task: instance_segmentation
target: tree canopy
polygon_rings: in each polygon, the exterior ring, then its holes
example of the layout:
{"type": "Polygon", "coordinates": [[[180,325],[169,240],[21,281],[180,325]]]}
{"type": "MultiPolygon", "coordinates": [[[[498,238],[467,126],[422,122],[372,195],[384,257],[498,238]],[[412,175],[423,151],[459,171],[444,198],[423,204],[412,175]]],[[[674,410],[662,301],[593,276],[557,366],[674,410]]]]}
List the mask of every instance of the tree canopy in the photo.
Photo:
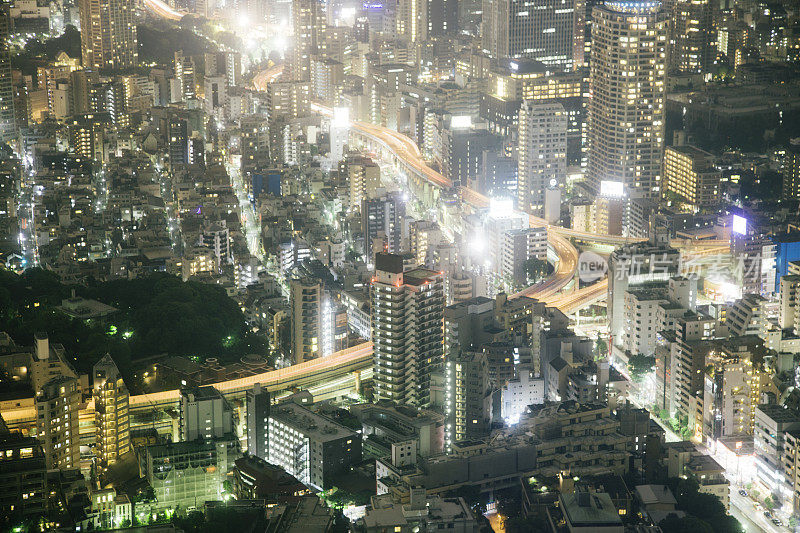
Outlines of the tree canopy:
{"type": "Polygon", "coordinates": [[[249,332],[243,314],[234,300],[229,298],[222,287],[192,281],[186,282],[167,274],[156,274],[132,280],[124,279],[73,287],[62,284],[52,272],[36,268],[27,270],[22,275],[0,270],[0,331],[7,331],[17,343],[30,345],[37,330],[47,332],[52,341],[63,344],[78,372],[87,372],[96,361],[109,352],[123,371],[138,358],[161,354],[217,357],[224,361],[250,353],[267,354],[266,339],[249,332]],[[117,308],[119,312],[101,321],[74,319],[58,309],[63,299],[70,297],[72,289],[79,296],[99,301],[117,308]]]}

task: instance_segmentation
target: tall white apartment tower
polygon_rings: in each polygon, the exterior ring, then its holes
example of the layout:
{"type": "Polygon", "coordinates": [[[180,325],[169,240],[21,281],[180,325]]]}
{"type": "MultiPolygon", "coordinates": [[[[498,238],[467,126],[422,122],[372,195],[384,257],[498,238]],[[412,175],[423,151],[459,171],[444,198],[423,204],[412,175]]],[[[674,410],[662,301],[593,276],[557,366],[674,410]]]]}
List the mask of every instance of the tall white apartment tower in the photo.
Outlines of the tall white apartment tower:
{"type": "Polygon", "coordinates": [[[116,462],[119,457],[130,450],[129,393],[117,366],[110,355],[106,354],[93,368],[93,395],[95,414],[96,440],[95,452],[101,465],[105,467],[116,462]]]}
{"type": "Polygon", "coordinates": [[[70,376],[60,376],[49,381],[36,392],[35,403],[37,414],[37,437],[42,442],[47,469],[67,469],[80,467],[79,413],[81,400],[81,389],[77,379],[70,376]]]}
{"type": "Polygon", "coordinates": [[[561,103],[550,101],[524,101],[520,108],[519,119],[518,170],[517,205],[519,210],[538,216],[544,216],[546,188],[552,184],[557,186],[565,184],[566,174],[567,125],[567,114],[561,103]]]}
{"type": "Polygon", "coordinates": [[[373,341],[375,394],[377,399],[386,399],[402,404],[424,407],[430,405],[430,372],[443,368],[444,360],[443,329],[444,303],[443,276],[441,272],[420,268],[404,271],[402,255],[378,253],[376,257],[376,269],[371,288],[372,336],[373,341]]]}
{"type": "Polygon", "coordinates": [[[609,0],[593,8],[590,84],[591,92],[589,111],[587,185],[595,192],[599,192],[601,181],[622,182],[631,196],[657,197],[660,189],[660,173],[664,139],[667,15],[661,8],[661,2],[640,0],[626,1],[609,0]]]}
{"type": "Polygon", "coordinates": [[[326,16],[325,3],[315,0],[294,0],[292,4],[292,21],[294,33],[294,39],[290,65],[292,79],[298,81],[308,81],[310,77],[311,56],[316,53],[319,45],[319,39],[323,38],[323,32],[326,26],[326,16]]]}

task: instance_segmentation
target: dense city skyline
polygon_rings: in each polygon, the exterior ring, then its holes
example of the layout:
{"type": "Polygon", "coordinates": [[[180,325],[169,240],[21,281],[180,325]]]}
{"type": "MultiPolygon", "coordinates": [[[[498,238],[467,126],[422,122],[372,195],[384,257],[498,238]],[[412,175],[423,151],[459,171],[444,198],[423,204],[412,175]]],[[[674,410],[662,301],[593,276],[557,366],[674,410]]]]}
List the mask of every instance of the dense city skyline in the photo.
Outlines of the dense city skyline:
{"type": "Polygon", "coordinates": [[[795,3],[628,0],[410,0],[357,2],[350,0],[13,0],[0,9],[0,531],[233,531],[474,532],[795,531],[800,524],[800,372],[800,11],[795,3]]]}

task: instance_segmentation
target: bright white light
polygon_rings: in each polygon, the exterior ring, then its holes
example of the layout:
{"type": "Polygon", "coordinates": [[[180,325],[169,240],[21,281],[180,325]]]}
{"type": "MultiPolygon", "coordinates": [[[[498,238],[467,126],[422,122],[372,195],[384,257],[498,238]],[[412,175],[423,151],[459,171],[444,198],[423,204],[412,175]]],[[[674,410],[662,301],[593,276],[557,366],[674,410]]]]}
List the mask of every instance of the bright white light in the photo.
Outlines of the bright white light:
{"type": "Polygon", "coordinates": [[[335,107],[333,111],[333,119],[332,123],[335,128],[345,129],[350,127],[349,107],[335,107]]]}
{"type": "Polygon", "coordinates": [[[240,14],[237,19],[237,23],[240,29],[246,29],[250,26],[250,22],[249,19],[246,14],[240,14]]]}
{"type": "Polygon", "coordinates": [[[453,116],[450,123],[451,129],[467,129],[471,127],[472,123],[471,116],[467,115],[461,116],[453,116]]]}
{"type": "Polygon", "coordinates": [[[520,420],[520,416],[519,412],[509,416],[504,419],[504,420],[507,426],[512,426],[517,424],[520,420]]]}
{"type": "Polygon", "coordinates": [[[340,13],[341,18],[345,25],[352,26],[355,18],[356,11],[355,7],[342,7],[340,13]]]}
{"type": "Polygon", "coordinates": [[[473,237],[470,243],[470,249],[474,254],[479,255],[485,252],[488,247],[488,243],[485,235],[481,233],[476,233],[473,237]]]}
{"type": "Polygon", "coordinates": [[[739,215],[733,215],[732,222],[732,232],[736,234],[742,235],[746,235],[747,231],[747,220],[739,215]]]}
{"type": "Polygon", "coordinates": [[[504,218],[512,215],[514,210],[513,207],[513,200],[508,198],[490,198],[489,215],[494,218],[504,218]]]}
{"type": "Polygon", "coordinates": [[[282,51],[286,50],[288,46],[288,42],[285,36],[277,36],[275,40],[275,46],[278,50],[282,51]]]}
{"type": "Polygon", "coordinates": [[[602,196],[615,197],[622,197],[624,194],[624,186],[622,182],[619,182],[603,180],[600,186],[600,193],[602,196]]]}

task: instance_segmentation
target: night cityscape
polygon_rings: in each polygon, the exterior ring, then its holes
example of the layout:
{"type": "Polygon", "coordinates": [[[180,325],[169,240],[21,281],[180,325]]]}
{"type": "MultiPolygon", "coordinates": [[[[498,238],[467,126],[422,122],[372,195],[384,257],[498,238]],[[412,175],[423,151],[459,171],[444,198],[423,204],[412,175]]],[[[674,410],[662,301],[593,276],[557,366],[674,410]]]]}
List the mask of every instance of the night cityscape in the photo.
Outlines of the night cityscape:
{"type": "Polygon", "coordinates": [[[0,533],[120,531],[131,533],[800,533],[800,0],[0,0],[0,533]]]}

